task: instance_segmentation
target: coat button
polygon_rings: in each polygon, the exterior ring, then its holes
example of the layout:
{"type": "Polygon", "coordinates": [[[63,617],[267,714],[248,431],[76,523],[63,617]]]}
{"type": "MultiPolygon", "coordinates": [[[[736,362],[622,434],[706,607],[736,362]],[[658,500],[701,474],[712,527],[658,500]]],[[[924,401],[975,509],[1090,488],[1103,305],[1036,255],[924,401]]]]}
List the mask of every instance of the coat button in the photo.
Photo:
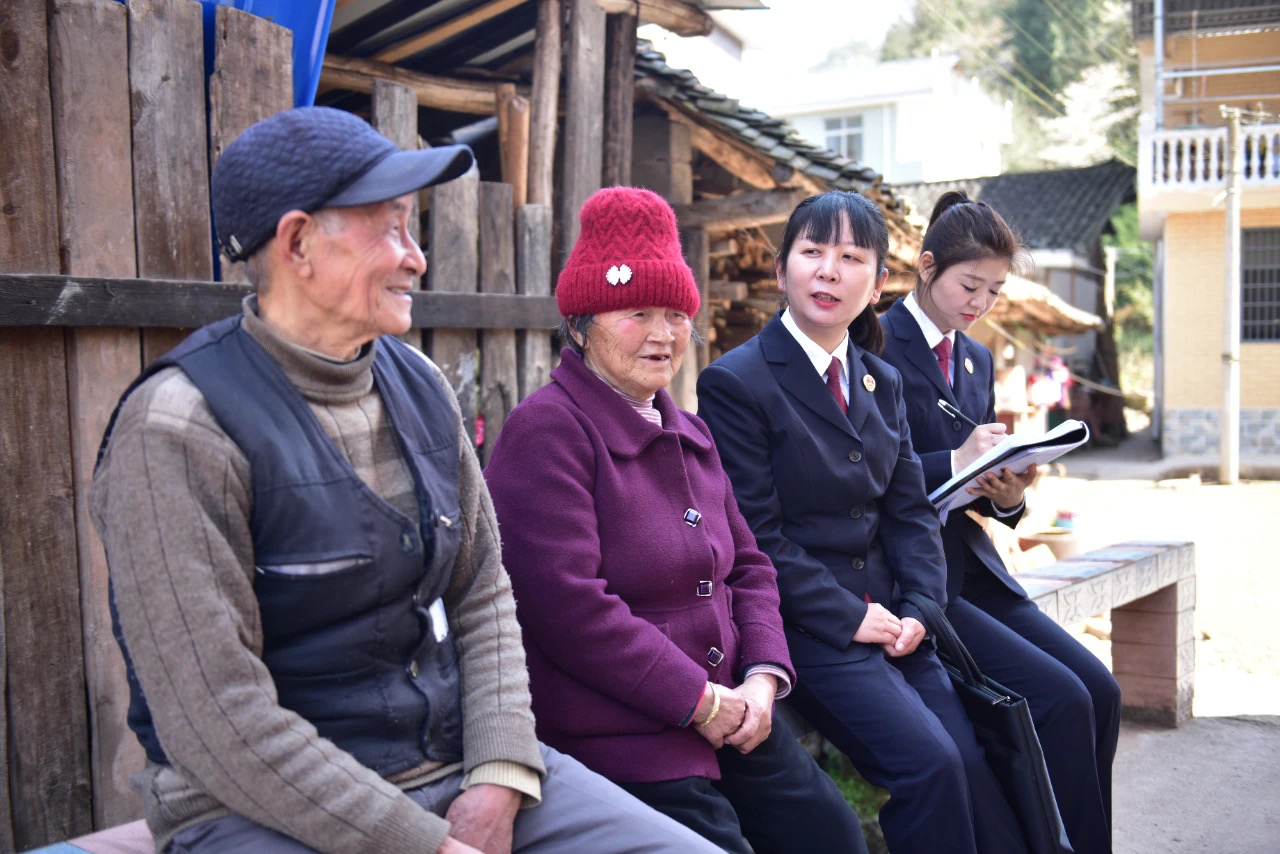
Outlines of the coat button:
{"type": "Polygon", "coordinates": [[[851,450],[848,455],[848,459],[852,462],[856,463],[860,461],[862,457],[861,451],[856,450],[851,450]]]}
{"type": "Polygon", "coordinates": [[[419,675],[419,666],[416,661],[412,661],[409,666],[408,670],[410,677],[416,679],[419,675]]]}
{"type": "Polygon", "coordinates": [[[713,582],[709,580],[698,581],[696,592],[697,597],[708,597],[712,595],[713,587],[713,582]]]}
{"type": "Polygon", "coordinates": [[[849,512],[850,517],[853,519],[857,519],[861,518],[863,510],[859,507],[855,506],[849,512]]]}
{"type": "Polygon", "coordinates": [[[961,424],[958,420],[953,422],[952,426],[954,431],[961,431],[961,424]]]}
{"type": "Polygon", "coordinates": [[[696,527],[702,517],[698,511],[692,508],[688,508],[683,515],[684,522],[691,527],[696,527]]]}
{"type": "Polygon", "coordinates": [[[856,557],[851,560],[851,567],[855,570],[859,570],[863,569],[865,565],[865,561],[861,557],[856,557]]]}
{"type": "Polygon", "coordinates": [[[724,660],[724,654],[719,649],[712,647],[708,653],[707,659],[709,664],[714,667],[719,665],[724,660]]]}

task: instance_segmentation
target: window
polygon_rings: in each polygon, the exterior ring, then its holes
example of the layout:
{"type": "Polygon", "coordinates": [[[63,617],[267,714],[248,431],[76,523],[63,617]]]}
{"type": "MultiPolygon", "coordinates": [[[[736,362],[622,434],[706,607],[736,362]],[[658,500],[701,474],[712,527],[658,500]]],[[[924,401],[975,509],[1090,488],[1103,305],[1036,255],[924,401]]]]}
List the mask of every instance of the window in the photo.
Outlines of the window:
{"type": "Polygon", "coordinates": [[[1280,341],[1280,228],[1261,228],[1257,229],[1242,229],[1242,265],[1241,274],[1242,292],[1241,309],[1243,341],[1280,341]]]}
{"type": "Polygon", "coordinates": [[[861,163],[863,155],[863,117],[859,114],[834,118],[829,118],[824,121],[827,148],[850,159],[856,163],[861,163]]]}

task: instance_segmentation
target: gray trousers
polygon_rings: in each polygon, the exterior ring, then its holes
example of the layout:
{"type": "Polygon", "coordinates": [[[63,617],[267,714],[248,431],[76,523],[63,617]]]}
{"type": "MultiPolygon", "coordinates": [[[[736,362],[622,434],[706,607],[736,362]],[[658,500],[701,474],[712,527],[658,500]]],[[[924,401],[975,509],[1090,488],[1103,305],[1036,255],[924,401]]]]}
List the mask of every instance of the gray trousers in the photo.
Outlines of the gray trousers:
{"type": "MultiPolygon", "coordinates": [[[[542,785],[542,804],[518,812],[513,828],[513,851],[522,854],[550,854],[554,852],[591,852],[595,854],[719,854],[720,849],[687,828],[651,808],[572,758],[546,746],[540,745],[548,775],[542,785]]],[[[314,850],[280,833],[239,816],[229,816],[198,824],[177,833],[166,854],[312,854],[314,850]]],[[[442,816],[460,792],[461,772],[405,793],[424,809],[442,816]]]]}

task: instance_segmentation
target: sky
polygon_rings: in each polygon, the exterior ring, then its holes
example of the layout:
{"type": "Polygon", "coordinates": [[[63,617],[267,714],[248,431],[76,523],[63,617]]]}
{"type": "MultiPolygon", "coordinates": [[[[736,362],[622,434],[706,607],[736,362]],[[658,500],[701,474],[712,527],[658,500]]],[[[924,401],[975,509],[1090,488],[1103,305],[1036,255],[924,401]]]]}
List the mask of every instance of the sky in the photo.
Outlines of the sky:
{"type": "Polygon", "coordinates": [[[829,51],[856,40],[879,47],[888,28],[898,19],[909,15],[912,4],[902,0],[765,0],[771,8],[764,10],[725,11],[712,13],[716,22],[744,40],[742,65],[728,57],[707,38],[682,39],[654,26],[641,27],[640,36],[654,42],[657,49],[665,53],[671,66],[691,69],[703,84],[752,106],[771,96],[764,96],[785,82],[787,71],[804,71],[824,58],[829,51]]]}

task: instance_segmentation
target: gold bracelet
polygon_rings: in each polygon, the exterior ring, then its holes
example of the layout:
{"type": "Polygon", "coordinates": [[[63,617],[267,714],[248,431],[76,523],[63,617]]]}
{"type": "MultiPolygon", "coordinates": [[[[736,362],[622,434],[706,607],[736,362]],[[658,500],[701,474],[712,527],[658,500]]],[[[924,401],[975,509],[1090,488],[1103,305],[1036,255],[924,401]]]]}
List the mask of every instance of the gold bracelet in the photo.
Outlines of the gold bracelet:
{"type": "Polygon", "coordinates": [[[702,727],[711,723],[717,715],[720,707],[720,696],[717,684],[713,683],[709,683],[711,686],[713,694],[713,705],[707,717],[702,721],[693,723],[697,727],[702,727]]]}

